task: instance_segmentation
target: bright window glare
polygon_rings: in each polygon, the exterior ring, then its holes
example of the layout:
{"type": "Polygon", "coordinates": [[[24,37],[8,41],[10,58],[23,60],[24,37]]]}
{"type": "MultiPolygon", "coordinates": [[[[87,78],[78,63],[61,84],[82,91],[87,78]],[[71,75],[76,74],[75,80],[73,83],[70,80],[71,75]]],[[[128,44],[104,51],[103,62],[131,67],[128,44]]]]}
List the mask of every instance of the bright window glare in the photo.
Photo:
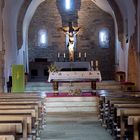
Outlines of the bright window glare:
{"type": "Polygon", "coordinates": [[[40,31],[39,29],[38,36],[38,46],[42,47],[46,47],[46,46],[48,42],[47,37],[47,33],[46,29],[41,29],[40,31]]]}
{"type": "Polygon", "coordinates": [[[101,42],[104,42],[106,38],[106,36],[105,32],[101,31],[103,32],[100,32],[100,38],[101,42]]]}
{"type": "Polygon", "coordinates": [[[46,43],[46,34],[44,32],[41,36],[40,41],[43,45],[44,44],[46,43]]]}
{"type": "Polygon", "coordinates": [[[46,31],[44,30],[40,30],[39,33],[39,43],[42,44],[46,44],[47,39],[46,36],[46,31]]]}
{"type": "Polygon", "coordinates": [[[71,6],[70,1],[72,0],[65,0],[65,6],[68,11],[71,7],[70,4],[71,6]]]}
{"type": "Polygon", "coordinates": [[[99,35],[99,39],[100,47],[105,48],[109,48],[109,32],[108,28],[103,28],[105,29],[100,30],[99,35]]]}

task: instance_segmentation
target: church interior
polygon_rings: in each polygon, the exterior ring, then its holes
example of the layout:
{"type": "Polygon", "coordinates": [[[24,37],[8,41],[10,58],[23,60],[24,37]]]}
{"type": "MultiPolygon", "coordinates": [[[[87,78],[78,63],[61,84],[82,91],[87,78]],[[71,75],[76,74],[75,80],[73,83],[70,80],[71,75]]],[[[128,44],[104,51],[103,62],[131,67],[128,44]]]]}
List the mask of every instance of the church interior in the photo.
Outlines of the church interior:
{"type": "Polygon", "coordinates": [[[68,140],[114,140],[140,140],[140,0],[0,0],[0,140],[68,140]]]}

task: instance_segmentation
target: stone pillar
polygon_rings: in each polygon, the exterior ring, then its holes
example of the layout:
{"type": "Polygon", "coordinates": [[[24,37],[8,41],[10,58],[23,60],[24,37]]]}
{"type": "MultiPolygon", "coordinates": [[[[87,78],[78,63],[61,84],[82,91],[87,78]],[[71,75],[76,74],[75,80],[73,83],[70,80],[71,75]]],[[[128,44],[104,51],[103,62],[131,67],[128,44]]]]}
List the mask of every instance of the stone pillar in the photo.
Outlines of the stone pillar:
{"type": "Polygon", "coordinates": [[[1,0],[0,3],[0,92],[3,92],[4,90],[4,52],[5,54],[3,43],[4,45],[3,40],[3,24],[2,13],[4,6],[4,0],[1,0]]]}
{"type": "Polygon", "coordinates": [[[138,0],[137,11],[137,23],[138,29],[137,33],[138,43],[137,41],[138,47],[137,46],[138,51],[138,74],[137,78],[138,76],[137,80],[137,84],[139,91],[140,89],[140,1],[138,0]]]}
{"type": "Polygon", "coordinates": [[[4,51],[0,51],[0,92],[4,92],[4,51]]]}

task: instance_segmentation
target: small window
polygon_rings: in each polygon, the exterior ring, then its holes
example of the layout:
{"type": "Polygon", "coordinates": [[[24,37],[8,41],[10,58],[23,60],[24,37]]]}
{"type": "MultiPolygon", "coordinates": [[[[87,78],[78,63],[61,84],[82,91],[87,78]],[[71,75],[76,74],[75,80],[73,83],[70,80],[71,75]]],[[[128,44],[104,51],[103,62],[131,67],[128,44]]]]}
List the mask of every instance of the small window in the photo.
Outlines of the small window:
{"type": "Polygon", "coordinates": [[[110,43],[109,36],[109,29],[108,28],[104,28],[100,30],[99,33],[99,44],[101,48],[109,48],[109,41],[110,43]]]}
{"type": "Polygon", "coordinates": [[[39,29],[38,36],[38,46],[41,47],[46,47],[47,45],[47,31],[45,29],[41,29],[40,31],[39,29]]]}
{"type": "Polygon", "coordinates": [[[70,10],[71,8],[71,0],[65,0],[65,6],[66,10],[70,10]]]}

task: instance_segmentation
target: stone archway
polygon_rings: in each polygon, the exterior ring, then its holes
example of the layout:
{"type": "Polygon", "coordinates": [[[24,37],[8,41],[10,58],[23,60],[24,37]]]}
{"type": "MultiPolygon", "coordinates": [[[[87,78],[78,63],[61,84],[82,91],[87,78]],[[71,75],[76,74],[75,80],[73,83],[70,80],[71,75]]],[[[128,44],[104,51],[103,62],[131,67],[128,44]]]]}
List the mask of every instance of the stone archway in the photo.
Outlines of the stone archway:
{"type": "Polygon", "coordinates": [[[20,49],[23,43],[23,38],[22,34],[23,22],[26,12],[31,2],[31,0],[27,0],[29,1],[24,1],[24,2],[21,7],[19,12],[17,24],[17,48],[20,49]]]}

